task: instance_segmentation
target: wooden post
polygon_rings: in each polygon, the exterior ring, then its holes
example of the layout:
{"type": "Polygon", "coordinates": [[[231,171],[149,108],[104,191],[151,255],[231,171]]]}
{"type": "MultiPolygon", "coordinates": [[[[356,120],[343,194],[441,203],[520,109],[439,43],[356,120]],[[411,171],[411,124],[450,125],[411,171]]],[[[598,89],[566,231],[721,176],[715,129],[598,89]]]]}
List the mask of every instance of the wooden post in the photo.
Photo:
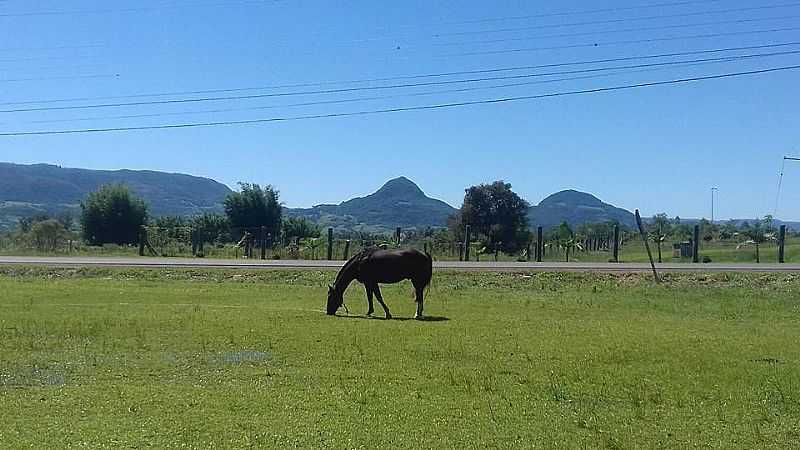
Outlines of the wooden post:
{"type": "Polygon", "coordinates": [[[542,262],[544,246],[543,239],[543,227],[539,226],[537,229],[537,233],[536,256],[536,262],[542,262]]]}
{"type": "Polygon", "coordinates": [[[144,256],[145,244],[147,238],[147,234],[145,226],[141,226],[139,234],[139,256],[144,256]]]}
{"type": "Polygon", "coordinates": [[[526,262],[530,262],[531,258],[530,256],[531,248],[531,243],[530,240],[527,244],[526,251],[526,262]]]}
{"type": "Polygon", "coordinates": [[[700,259],[699,258],[699,244],[700,226],[695,224],[694,228],[693,239],[693,263],[699,263],[700,259]]]}
{"type": "Polygon", "coordinates": [[[463,242],[459,242],[457,243],[459,256],[459,261],[463,261],[465,259],[463,258],[464,252],[464,247],[463,242]]]}
{"type": "Polygon", "coordinates": [[[464,260],[466,261],[470,261],[470,225],[466,225],[465,230],[464,254],[464,260]]]}
{"type": "Polygon", "coordinates": [[[786,225],[781,225],[779,229],[779,238],[778,242],[779,246],[778,253],[778,263],[785,263],[785,245],[786,229],[786,225]]]}
{"type": "Polygon", "coordinates": [[[262,260],[266,260],[266,237],[267,233],[266,230],[266,226],[262,226],[260,230],[260,254],[261,252],[260,256],[262,260]]]}
{"type": "Polygon", "coordinates": [[[642,222],[638,208],[635,211],[635,218],[643,241],[646,249],[651,266],[655,280],[658,284],[661,281],[659,277],[654,263],[653,258],[642,222]]]}
{"type": "Polygon", "coordinates": [[[400,246],[401,238],[401,231],[402,231],[401,227],[397,227],[396,230],[396,246],[398,247],[400,246]]]}
{"type": "Polygon", "coordinates": [[[328,237],[327,256],[327,260],[332,260],[333,258],[333,228],[329,226],[328,231],[328,237]]]}
{"type": "Polygon", "coordinates": [[[613,235],[613,262],[619,262],[619,237],[620,239],[619,226],[614,224],[613,235]]]}
{"type": "Polygon", "coordinates": [[[344,260],[348,260],[349,258],[349,253],[351,241],[352,240],[348,239],[345,241],[344,256],[344,260]]]}
{"type": "Polygon", "coordinates": [[[197,256],[197,250],[198,244],[195,230],[194,228],[190,228],[190,237],[192,248],[192,255],[193,257],[197,256]]]}

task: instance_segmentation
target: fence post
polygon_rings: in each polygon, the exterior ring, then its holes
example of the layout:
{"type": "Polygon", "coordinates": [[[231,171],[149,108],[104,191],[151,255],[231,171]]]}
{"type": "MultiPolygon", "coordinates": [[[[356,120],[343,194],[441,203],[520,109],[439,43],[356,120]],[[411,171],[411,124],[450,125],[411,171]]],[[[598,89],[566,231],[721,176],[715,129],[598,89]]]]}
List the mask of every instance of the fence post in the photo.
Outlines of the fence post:
{"type": "Polygon", "coordinates": [[[530,243],[530,240],[527,244],[526,251],[526,262],[530,262],[531,241],[530,243]]]}
{"type": "Polygon", "coordinates": [[[466,261],[470,261],[470,225],[466,225],[465,230],[464,252],[464,260],[466,261]]]}
{"type": "Polygon", "coordinates": [[[542,262],[543,252],[543,227],[539,226],[537,228],[537,233],[536,256],[536,262],[542,262]]]}
{"type": "Polygon", "coordinates": [[[458,242],[457,244],[459,257],[459,261],[463,261],[464,260],[463,255],[464,257],[464,247],[463,242],[458,242]]]}
{"type": "Polygon", "coordinates": [[[778,263],[785,263],[785,243],[786,229],[786,225],[781,225],[779,229],[779,240],[778,263]]]}
{"type": "Polygon", "coordinates": [[[145,243],[146,237],[146,230],[145,226],[141,226],[139,233],[139,256],[144,256],[145,243]]]}
{"type": "Polygon", "coordinates": [[[332,260],[333,258],[333,228],[329,226],[328,231],[328,237],[327,256],[327,260],[332,260]]]}
{"type": "Polygon", "coordinates": [[[613,236],[614,234],[613,241],[613,261],[615,262],[619,262],[619,240],[620,236],[619,231],[619,227],[618,225],[614,225],[613,236]]]}
{"type": "Polygon", "coordinates": [[[398,247],[400,246],[401,236],[401,231],[402,231],[401,227],[396,227],[396,231],[395,235],[396,241],[396,246],[398,247]]]}
{"type": "Polygon", "coordinates": [[[700,262],[699,255],[699,244],[700,226],[695,224],[693,235],[693,262],[696,263],[700,262]]]}
{"type": "Polygon", "coordinates": [[[263,260],[267,259],[266,258],[266,237],[267,233],[266,230],[266,226],[262,226],[260,230],[260,258],[263,260]]]}
{"type": "Polygon", "coordinates": [[[349,258],[349,253],[351,240],[349,239],[348,238],[345,242],[344,255],[344,260],[348,260],[349,258]]]}

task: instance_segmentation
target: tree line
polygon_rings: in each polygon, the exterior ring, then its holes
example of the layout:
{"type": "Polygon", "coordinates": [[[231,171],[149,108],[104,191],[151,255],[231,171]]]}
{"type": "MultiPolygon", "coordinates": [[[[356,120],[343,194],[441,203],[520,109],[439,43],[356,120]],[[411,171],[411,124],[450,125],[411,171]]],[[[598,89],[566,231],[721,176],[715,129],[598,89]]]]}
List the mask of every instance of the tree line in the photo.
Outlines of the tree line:
{"type": "MultiPolygon", "coordinates": [[[[43,215],[21,220],[17,229],[41,250],[55,250],[63,240],[77,238],[79,233],[85,243],[92,245],[114,244],[123,245],[136,244],[140,241],[142,227],[154,227],[172,238],[178,238],[181,233],[193,233],[192,239],[204,242],[228,242],[238,239],[246,232],[251,234],[262,232],[277,240],[317,238],[321,235],[319,225],[304,217],[285,217],[279,191],[274,186],[240,182],[238,191],[230,193],[223,201],[224,214],[210,212],[192,217],[170,216],[152,217],[145,200],[133,195],[125,185],[107,185],[90,194],[80,206],[80,214],[77,223],[69,213],[51,217],[43,215]]],[[[527,216],[530,204],[514,192],[510,183],[495,181],[467,187],[461,207],[448,219],[447,228],[420,230],[417,236],[437,242],[464,242],[466,225],[470,226],[471,241],[477,244],[479,252],[517,254],[527,249],[536,238],[531,231],[527,216]]],[[[735,239],[758,246],[775,238],[774,221],[768,217],[740,224],[733,221],[722,224],[700,220],[701,238],[706,241],[735,239]]],[[[635,232],[614,221],[601,223],[581,224],[574,228],[565,222],[545,232],[545,241],[554,242],[568,254],[582,249],[582,242],[591,239],[606,239],[618,225],[625,237],[633,237],[635,232]]],[[[648,238],[657,244],[659,255],[663,243],[690,240],[694,227],[678,218],[669,219],[666,214],[658,214],[650,220],[648,238]]],[[[374,241],[376,236],[367,236],[374,241]]]]}

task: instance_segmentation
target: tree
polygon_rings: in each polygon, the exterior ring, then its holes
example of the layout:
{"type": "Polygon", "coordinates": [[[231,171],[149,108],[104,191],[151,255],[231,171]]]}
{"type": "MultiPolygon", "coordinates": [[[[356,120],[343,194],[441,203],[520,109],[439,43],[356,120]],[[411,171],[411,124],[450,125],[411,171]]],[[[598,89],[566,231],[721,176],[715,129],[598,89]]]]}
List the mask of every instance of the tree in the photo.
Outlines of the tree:
{"type": "Polygon", "coordinates": [[[279,192],[270,185],[262,187],[257,184],[239,183],[240,192],[234,192],[228,195],[224,202],[224,209],[232,228],[249,229],[253,232],[262,227],[266,227],[266,231],[276,237],[280,231],[282,210],[279,198],[279,192]]]}
{"type": "Polygon", "coordinates": [[[37,250],[44,251],[56,251],[61,241],[67,239],[69,235],[62,223],[57,220],[49,219],[48,220],[40,221],[33,224],[30,229],[30,236],[37,250]]]}
{"type": "Polygon", "coordinates": [[[736,221],[731,219],[724,224],[720,227],[719,236],[721,240],[730,240],[738,234],[738,227],[736,221]]]}
{"type": "Polygon", "coordinates": [[[282,233],[285,238],[299,238],[303,239],[308,238],[315,238],[320,236],[320,229],[314,222],[305,217],[290,217],[282,222],[282,233]]]}
{"type": "Polygon", "coordinates": [[[653,220],[653,230],[649,234],[649,238],[657,244],[658,262],[662,264],[662,246],[670,232],[671,228],[670,220],[665,213],[654,215],[653,220]]]}
{"type": "MultiPolygon", "coordinates": [[[[463,205],[460,210],[460,221],[456,218],[449,223],[459,226],[470,225],[477,238],[485,240],[486,247],[493,251],[498,250],[508,253],[514,253],[526,245],[528,234],[527,214],[530,204],[512,191],[511,184],[499,180],[491,184],[483,184],[466,189],[463,205]]],[[[458,235],[458,230],[453,230],[454,234],[458,235]]]]}
{"type": "Polygon", "coordinates": [[[760,245],[768,241],[775,239],[772,216],[767,216],[761,220],[756,219],[752,225],[746,222],[743,228],[742,232],[749,240],[737,246],[737,250],[742,244],[751,244],[755,245],[756,255],[756,262],[760,264],[760,255],[759,251],[760,245]]]}
{"type": "Polygon", "coordinates": [[[47,214],[40,213],[33,216],[23,218],[19,220],[18,225],[19,231],[23,233],[27,233],[31,231],[33,224],[51,219],[47,214]]]}
{"type": "Polygon", "coordinates": [[[582,245],[577,240],[573,231],[567,222],[562,222],[557,229],[558,245],[565,250],[565,261],[569,262],[570,249],[582,249],[582,245]]]}
{"type": "Polygon", "coordinates": [[[708,219],[702,218],[698,224],[700,228],[700,236],[704,241],[709,242],[714,239],[715,234],[718,234],[718,225],[711,223],[708,219]]]}
{"type": "Polygon", "coordinates": [[[63,226],[63,228],[68,231],[71,230],[74,224],[74,217],[72,211],[63,211],[54,218],[63,226]]]}
{"type": "Polygon", "coordinates": [[[123,185],[105,185],[95,192],[90,193],[86,201],[81,204],[81,222],[84,239],[91,245],[99,245],[107,243],[124,244],[130,244],[138,242],[141,227],[147,222],[147,206],[142,199],[132,196],[127,187],[123,185]]]}
{"type": "Polygon", "coordinates": [[[202,215],[195,217],[190,221],[195,233],[196,239],[201,242],[223,242],[229,240],[230,226],[227,217],[223,215],[215,213],[206,213],[202,215]]]}

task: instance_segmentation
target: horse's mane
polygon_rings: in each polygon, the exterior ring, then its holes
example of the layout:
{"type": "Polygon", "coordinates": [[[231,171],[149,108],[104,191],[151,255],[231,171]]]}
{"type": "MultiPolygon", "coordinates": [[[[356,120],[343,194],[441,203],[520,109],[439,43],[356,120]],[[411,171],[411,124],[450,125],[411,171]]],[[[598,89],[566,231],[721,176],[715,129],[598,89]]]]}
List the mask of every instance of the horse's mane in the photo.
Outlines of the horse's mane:
{"type": "Polygon", "coordinates": [[[373,248],[366,248],[357,253],[346,262],[343,266],[338,273],[334,282],[334,287],[338,284],[344,273],[348,272],[352,267],[358,265],[369,257],[377,249],[373,248]]]}

